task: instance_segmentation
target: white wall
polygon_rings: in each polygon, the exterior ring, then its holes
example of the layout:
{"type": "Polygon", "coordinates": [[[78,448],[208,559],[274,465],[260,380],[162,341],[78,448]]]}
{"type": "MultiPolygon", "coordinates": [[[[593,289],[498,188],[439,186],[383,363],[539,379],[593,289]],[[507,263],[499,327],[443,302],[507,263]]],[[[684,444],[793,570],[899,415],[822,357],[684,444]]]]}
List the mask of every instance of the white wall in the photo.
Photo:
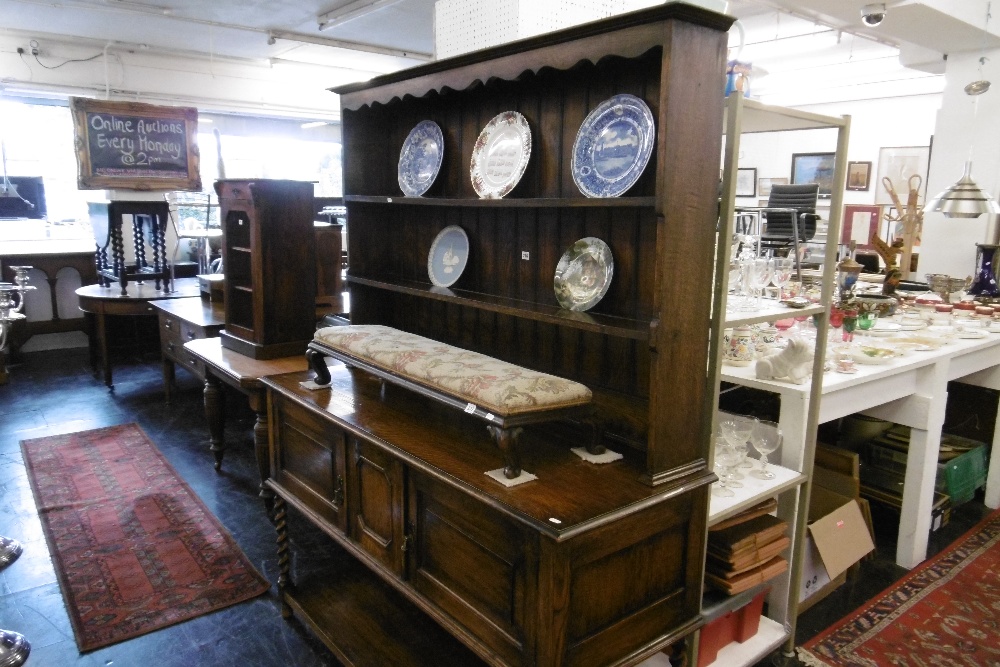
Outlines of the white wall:
{"type": "MultiPolygon", "coordinates": [[[[866,161],[872,163],[869,191],[845,191],[844,204],[874,204],[879,184],[877,179],[880,148],[923,146],[930,145],[942,97],[939,93],[917,96],[867,100],[800,107],[804,110],[831,116],[850,115],[852,120],[847,161],[866,161]]],[[[739,167],[756,167],[758,178],[785,177],[790,179],[793,153],[832,152],[836,150],[836,129],[823,129],[744,135],[741,141],[739,167]]],[[[823,219],[829,219],[829,200],[821,200],[817,207],[823,219]]],[[[757,205],[757,198],[738,198],[737,205],[757,205]]]]}
{"type": "MultiPolygon", "coordinates": [[[[984,54],[988,57],[980,72],[979,54],[956,54],[949,57],[946,67],[946,84],[942,108],[937,118],[928,189],[935,194],[954,184],[962,175],[965,161],[971,157],[973,164],[972,176],[980,188],[995,199],[1000,195],[1000,126],[996,123],[1000,116],[1000,50],[984,54]],[[982,78],[993,81],[992,89],[976,98],[964,94],[964,85],[982,78]]],[[[948,219],[938,213],[925,213],[924,252],[921,258],[921,272],[946,274],[962,278],[975,271],[976,243],[991,242],[995,221],[984,215],[977,219],[948,219]]]]}
{"type": "Polygon", "coordinates": [[[328,91],[329,87],[358,80],[360,74],[354,70],[275,60],[257,60],[213,59],[112,47],[105,60],[103,44],[40,36],[37,40],[42,48],[41,62],[55,69],[46,69],[28,54],[18,55],[17,48],[28,48],[28,40],[22,36],[0,33],[0,92],[23,94],[27,91],[47,92],[57,96],[73,95],[161,104],[196,106],[202,111],[218,111],[335,121],[339,119],[339,103],[336,95],[328,91]],[[95,57],[86,62],[63,62],[69,60],[95,57]]]}

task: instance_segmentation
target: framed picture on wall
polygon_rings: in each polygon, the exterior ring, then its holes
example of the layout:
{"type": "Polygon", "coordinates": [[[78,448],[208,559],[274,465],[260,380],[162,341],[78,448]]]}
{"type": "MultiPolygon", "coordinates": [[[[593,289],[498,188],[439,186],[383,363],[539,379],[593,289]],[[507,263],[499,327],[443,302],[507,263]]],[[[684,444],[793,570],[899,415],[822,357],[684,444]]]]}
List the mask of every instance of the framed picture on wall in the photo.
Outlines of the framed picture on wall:
{"type": "Polygon", "coordinates": [[[918,203],[924,203],[926,192],[926,177],[928,169],[930,150],[929,146],[918,147],[893,147],[880,149],[876,188],[875,204],[894,205],[892,197],[884,183],[884,179],[888,179],[902,204],[906,204],[911,187],[918,189],[918,203]]]}
{"type": "Polygon", "coordinates": [[[736,196],[743,197],[753,197],[757,195],[756,186],[756,168],[737,168],[736,192],[736,196]]]}
{"type": "Polygon", "coordinates": [[[881,232],[882,206],[878,205],[845,205],[844,210],[840,243],[847,246],[851,241],[855,241],[857,249],[868,250],[874,250],[870,240],[873,234],[879,237],[881,232]]]}
{"type": "Polygon", "coordinates": [[[765,178],[763,177],[759,179],[759,187],[758,194],[762,197],[767,197],[770,193],[773,185],[783,185],[788,183],[788,178],[784,177],[779,177],[765,178]]]}
{"type": "Polygon", "coordinates": [[[832,194],[832,189],[835,157],[835,153],[797,153],[792,155],[791,184],[819,183],[819,198],[829,198],[832,194]]]}
{"type": "Polygon", "coordinates": [[[872,162],[868,161],[852,161],[848,163],[846,190],[853,191],[868,191],[870,188],[870,181],[872,162]]]}

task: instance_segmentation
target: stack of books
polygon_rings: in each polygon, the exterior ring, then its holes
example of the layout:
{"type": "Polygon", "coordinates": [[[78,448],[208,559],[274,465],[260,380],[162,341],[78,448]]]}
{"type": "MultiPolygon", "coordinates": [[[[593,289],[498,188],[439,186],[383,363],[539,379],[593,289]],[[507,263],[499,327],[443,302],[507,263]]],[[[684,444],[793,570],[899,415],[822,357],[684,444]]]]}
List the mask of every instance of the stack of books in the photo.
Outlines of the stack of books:
{"type": "Polygon", "coordinates": [[[742,592],[771,579],[787,570],[787,561],[779,555],[789,546],[790,540],[786,535],[787,523],[769,514],[776,504],[771,500],[712,528],[709,533],[706,566],[706,583],[731,595],[742,592]]]}

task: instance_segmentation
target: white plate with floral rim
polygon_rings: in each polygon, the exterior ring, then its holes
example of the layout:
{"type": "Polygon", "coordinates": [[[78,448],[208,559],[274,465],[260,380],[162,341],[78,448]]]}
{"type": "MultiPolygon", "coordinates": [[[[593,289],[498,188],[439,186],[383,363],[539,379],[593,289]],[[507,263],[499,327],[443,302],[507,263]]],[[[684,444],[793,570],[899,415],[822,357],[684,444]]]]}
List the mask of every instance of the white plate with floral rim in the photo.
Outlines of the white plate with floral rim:
{"type": "Polygon", "coordinates": [[[432,120],[423,120],[412,129],[403,143],[398,164],[398,183],[405,196],[421,196],[430,188],[437,176],[443,161],[444,145],[443,133],[439,125],[432,120]]]}
{"type": "Polygon", "coordinates": [[[470,170],[473,188],[481,198],[494,199],[501,198],[507,194],[517,185],[524,173],[530,157],[532,144],[530,127],[525,117],[516,111],[505,111],[492,118],[478,137],[473,149],[470,170]]]}
{"type": "Polygon", "coordinates": [[[579,129],[573,147],[571,170],[575,182],[582,193],[588,197],[616,197],[625,193],[641,176],[651,156],[654,142],[654,120],[650,109],[642,99],[628,94],[620,94],[603,101],[586,118],[579,129]]]}

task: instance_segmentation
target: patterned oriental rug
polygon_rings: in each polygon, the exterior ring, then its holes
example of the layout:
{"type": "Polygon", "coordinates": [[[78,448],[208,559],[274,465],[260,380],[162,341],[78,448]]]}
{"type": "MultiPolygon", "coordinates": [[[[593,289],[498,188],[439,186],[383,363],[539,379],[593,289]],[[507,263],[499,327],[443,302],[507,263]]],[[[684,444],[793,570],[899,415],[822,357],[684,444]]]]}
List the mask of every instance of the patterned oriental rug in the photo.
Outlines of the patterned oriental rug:
{"type": "Polygon", "coordinates": [[[851,614],[798,649],[799,660],[812,667],[880,667],[890,665],[901,667],[994,667],[1000,665],[1000,514],[998,510],[939,554],[910,572],[904,578],[851,614]]]}
{"type": "Polygon", "coordinates": [[[35,500],[80,651],[85,652],[140,635],[256,597],[269,589],[269,582],[253,568],[229,534],[178,475],[137,425],[127,424],[100,429],[22,441],[22,449],[35,500]]]}

